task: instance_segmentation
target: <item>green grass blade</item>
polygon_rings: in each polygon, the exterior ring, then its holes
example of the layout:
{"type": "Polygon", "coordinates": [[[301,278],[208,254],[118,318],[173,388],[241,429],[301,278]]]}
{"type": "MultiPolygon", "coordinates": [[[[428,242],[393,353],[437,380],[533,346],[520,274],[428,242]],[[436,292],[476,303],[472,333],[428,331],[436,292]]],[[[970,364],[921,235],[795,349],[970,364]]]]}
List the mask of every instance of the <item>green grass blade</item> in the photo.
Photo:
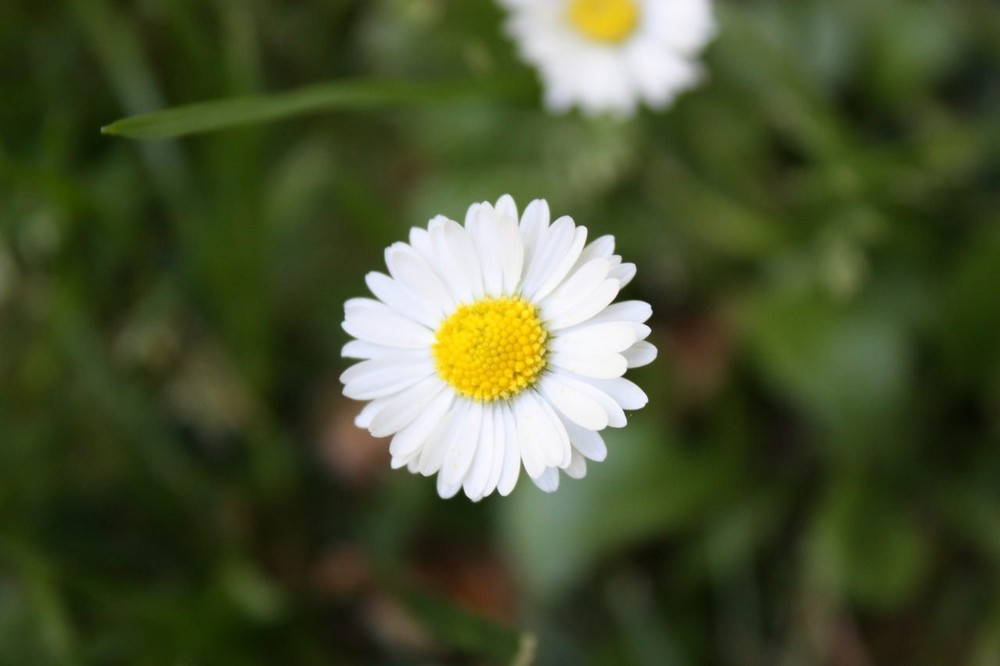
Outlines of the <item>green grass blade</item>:
{"type": "Polygon", "coordinates": [[[338,109],[363,109],[403,105],[424,104],[465,99],[502,96],[513,90],[511,86],[494,82],[469,81],[426,84],[364,80],[345,80],[310,86],[282,93],[229,98],[175,107],[156,112],[123,118],[101,128],[103,134],[136,139],[164,139],[286,118],[298,115],[338,109]]]}

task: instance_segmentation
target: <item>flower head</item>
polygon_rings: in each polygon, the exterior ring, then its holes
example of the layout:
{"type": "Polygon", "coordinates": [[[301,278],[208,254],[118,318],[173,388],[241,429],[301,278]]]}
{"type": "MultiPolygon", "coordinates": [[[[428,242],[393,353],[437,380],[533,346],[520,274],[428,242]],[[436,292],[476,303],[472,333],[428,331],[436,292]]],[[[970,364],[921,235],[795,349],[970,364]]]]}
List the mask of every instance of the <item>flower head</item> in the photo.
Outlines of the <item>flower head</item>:
{"type": "Polygon", "coordinates": [[[695,85],[700,80],[700,67],[693,61],[714,35],[715,29],[709,0],[498,0],[512,12],[507,27],[518,44],[523,59],[536,67],[542,79],[546,106],[553,112],[564,112],[576,105],[589,115],[608,113],[621,116],[633,115],[640,100],[657,109],[668,107],[678,93],[695,85]]]}
{"type": "Polygon", "coordinates": [[[506,496],[516,484],[522,464],[530,479],[549,493],[558,487],[560,470],[577,479],[586,475],[586,460],[601,461],[607,452],[600,430],[626,425],[625,410],[641,409],[648,400],[641,389],[623,376],[627,368],[645,365],[656,357],[656,348],[646,341],[651,306],[641,301],[611,302],[635,274],[635,266],[614,253],[614,238],[605,235],[587,244],[587,230],[564,216],[551,223],[546,201],[532,201],[519,219],[514,199],[504,195],[494,206],[485,202],[470,206],[463,225],[440,215],[425,228],[411,229],[409,243],[395,243],[386,250],[388,273],[370,272],[365,280],[376,299],[358,298],[346,302],[344,329],[356,339],[345,344],[343,356],[361,360],[340,375],[347,397],[368,402],[355,421],[377,437],[391,437],[392,467],[436,476],[439,495],[450,498],[461,489],[475,501],[496,491],[506,496]]]}

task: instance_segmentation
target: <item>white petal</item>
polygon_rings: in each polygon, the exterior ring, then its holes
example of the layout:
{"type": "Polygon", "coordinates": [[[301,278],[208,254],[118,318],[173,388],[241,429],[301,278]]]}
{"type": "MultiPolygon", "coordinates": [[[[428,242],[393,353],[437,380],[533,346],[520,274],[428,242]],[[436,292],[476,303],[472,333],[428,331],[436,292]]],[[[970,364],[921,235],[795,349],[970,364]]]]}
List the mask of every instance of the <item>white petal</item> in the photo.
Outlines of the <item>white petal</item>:
{"type": "Polygon", "coordinates": [[[644,341],[640,341],[624,352],[623,353],[629,368],[641,367],[650,363],[657,358],[657,350],[655,346],[648,342],[644,341]]]}
{"type": "Polygon", "coordinates": [[[371,272],[366,275],[365,280],[371,292],[391,309],[430,328],[434,325],[434,320],[430,312],[420,303],[400,284],[390,276],[377,272],[371,272]]]}
{"type": "Polygon", "coordinates": [[[468,400],[455,399],[451,407],[446,413],[421,449],[418,463],[416,467],[420,474],[428,476],[439,471],[453,440],[461,435],[461,424],[465,419],[471,404],[468,400]]]}
{"type": "Polygon", "coordinates": [[[597,258],[608,258],[613,255],[615,244],[614,237],[610,235],[604,235],[587,244],[583,250],[574,268],[581,266],[591,260],[597,258]]]}
{"type": "Polygon", "coordinates": [[[598,432],[583,428],[571,422],[564,420],[564,424],[569,435],[573,448],[585,457],[596,462],[601,462],[607,457],[607,449],[604,441],[602,437],[598,432]]]}
{"type": "Polygon", "coordinates": [[[501,404],[497,404],[493,409],[492,419],[493,427],[493,458],[490,464],[490,473],[485,487],[482,492],[482,496],[488,496],[497,488],[503,469],[507,446],[507,440],[505,424],[506,420],[504,411],[501,404]]]}
{"type": "MultiPolygon", "coordinates": [[[[437,215],[430,220],[429,220],[427,229],[428,233],[432,235],[439,232],[447,224],[454,221],[443,215],[437,215]]],[[[431,258],[433,258],[433,254],[432,252],[431,258]]]]}
{"type": "Polygon", "coordinates": [[[585,300],[596,289],[607,279],[610,266],[607,260],[602,258],[598,258],[588,262],[579,268],[548,296],[539,302],[542,315],[544,319],[549,321],[557,319],[585,300]]]}
{"type": "Polygon", "coordinates": [[[504,404],[502,408],[503,416],[505,446],[504,451],[503,466],[497,486],[498,493],[503,496],[507,496],[515,486],[520,473],[522,457],[519,446],[519,435],[517,429],[516,419],[509,405],[504,404]]]}
{"type": "Polygon", "coordinates": [[[560,379],[564,381],[578,391],[599,404],[608,416],[608,426],[615,428],[622,428],[626,425],[625,413],[618,401],[597,385],[601,380],[596,380],[589,377],[583,377],[566,373],[551,373],[560,375],[560,379]]]}
{"type": "Polygon", "coordinates": [[[442,499],[449,499],[455,496],[461,488],[461,483],[453,484],[446,481],[444,476],[439,474],[436,483],[436,488],[439,495],[442,499]]]}
{"type": "Polygon", "coordinates": [[[603,310],[588,321],[587,324],[620,321],[629,321],[640,324],[645,322],[652,316],[652,310],[650,305],[642,301],[632,300],[634,301],[624,301],[610,304],[603,310]]]}
{"type": "Polygon", "coordinates": [[[586,382],[607,394],[625,410],[637,410],[643,408],[648,402],[648,397],[640,387],[633,382],[623,377],[609,379],[587,379],[586,382]]]}
{"type": "Polygon", "coordinates": [[[369,299],[351,299],[345,305],[345,320],[342,325],[343,329],[352,336],[373,343],[391,347],[408,348],[428,348],[434,343],[434,335],[429,329],[408,318],[396,313],[383,303],[369,299]]]}
{"type": "Polygon", "coordinates": [[[431,245],[431,256],[426,258],[428,262],[434,269],[451,293],[453,300],[458,303],[469,303],[475,300],[479,294],[474,290],[475,285],[469,280],[462,265],[454,255],[446,238],[446,228],[458,227],[464,235],[464,230],[456,223],[442,216],[432,219],[429,229],[429,238],[431,245]]]}
{"type": "Polygon", "coordinates": [[[521,454],[524,455],[526,449],[537,451],[541,454],[541,463],[547,467],[563,467],[569,464],[570,456],[569,437],[561,421],[547,401],[534,391],[528,390],[520,394],[514,404],[515,413],[518,417],[517,427],[521,437],[521,454]]]}
{"type": "Polygon", "coordinates": [[[395,433],[412,423],[429,402],[435,398],[440,392],[447,389],[447,385],[435,378],[428,378],[392,396],[381,398],[377,401],[385,403],[373,417],[369,427],[371,434],[376,437],[386,437],[395,433]]]}
{"type": "Polygon", "coordinates": [[[495,208],[500,218],[512,219],[516,225],[518,218],[518,213],[516,205],[510,194],[504,194],[496,202],[495,208]]]}
{"type": "Polygon", "coordinates": [[[495,449],[493,419],[493,408],[487,404],[482,410],[482,417],[475,455],[467,473],[464,477],[462,485],[466,496],[476,502],[484,496],[489,479],[495,449]]]}
{"type": "Polygon", "coordinates": [[[627,369],[627,363],[625,358],[622,354],[611,352],[569,352],[558,351],[547,354],[547,361],[552,365],[584,376],[607,379],[622,376],[627,369]]]}
{"type": "Polygon", "coordinates": [[[480,433],[484,410],[482,404],[473,402],[463,420],[453,425],[453,429],[459,432],[457,437],[453,439],[445,456],[444,462],[439,473],[448,485],[461,484],[481,443],[480,438],[480,433]]]}
{"type": "Polygon", "coordinates": [[[441,240],[443,251],[449,254],[452,260],[459,270],[463,284],[467,287],[466,291],[471,299],[477,300],[485,295],[483,286],[482,273],[475,247],[469,235],[463,227],[456,222],[449,220],[442,226],[441,240]]]}
{"type": "Polygon", "coordinates": [[[538,385],[546,399],[560,411],[565,417],[582,427],[594,430],[602,430],[608,426],[608,414],[603,407],[600,401],[593,396],[596,391],[591,387],[583,382],[569,377],[562,373],[549,373],[539,381],[538,385]]]}
{"type": "Polygon", "coordinates": [[[618,280],[607,279],[596,289],[589,293],[581,295],[582,300],[575,304],[562,315],[549,321],[549,330],[559,330],[589,320],[610,304],[618,294],[619,286],[618,280]]]}
{"type": "Polygon", "coordinates": [[[533,478],[534,483],[543,491],[549,493],[555,492],[558,488],[559,484],[559,470],[555,467],[548,467],[542,474],[535,478],[533,478]]]}
{"type": "Polygon", "coordinates": [[[534,256],[537,252],[540,241],[550,224],[550,212],[546,200],[536,200],[529,203],[523,214],[520,223],[520,235],[522,239],[524,251],[524,267],[525,273],[532,264],[534,256]]]}
{"type": "Polygon", "coordinates": [[[645,2],[643,8],[648,18],[644,27],[644,33],[670,51],[687,55],[695,55],[714,34],[716,28],[712,13],[711,3],[703,0],[680,2],[645,2]]]}
{"type": "Polygon", "coordinates": [[[488,204],[481,204],[474,215],[475,223],[470,235],[475,246],[482,272],[483,285],[486,295],[496,297],[501,296],[503,289],[503,267],[501,261],[501,242],[498,228],[499,224],[496,211],[488,204]]]}
{"type": "Polygon", "coordinates": [[[586,458],[578,451],[574,448],[571,463],[564,471],[570,477],[576,479],[581,479],[585,477],[587,469],[586,458]]]}
{"type": "Polygon", "coordinates": [[[632,326],[635,333],[637,342],[645,339],[649,336],[651,332],[651,328],[644,324],[639,324],[632,322],[628,322],[632,326]]]}
{"type": "Polygon", "coordinates": [[[388,356],[403,356],[415,358],[430,358],[430,352],[429,348],[411,349],[404,349],[379,345],[359,340],[351,340],[343,346],[341,354],[344,358],[361,359],[370,359],[388,356]]]}
{"type": "Polygon", "coordinates": [[[591,325],[589,323],[557,333],[549,344],[550,351],[561,351],[577,353],[585,353],[589,351],[621,352],[632,346],[639,338],[641,331],[636,329],[638,325],[627,322],[601,323],[591,325]]]}
{"type": "Polygon", "coordinates": [[[455,397],[454,391],[443,390],[434,398],[412,423],[395,434],[388,449],[393,457],[407,460],[423,446],[444,417],[451,407],[455,397]]]}
{"type": "Polygon", "coordinates": [[[609,276],[619,281],[621,289],[623,288],[632,281],[636,274],[637,270],[635,264],[631,263],[621,263],[610,271],[609,276]]]}
{"type": "Polygon", "coordinates": [[[473,233],[478,225],[477,216],[482,207],[490,204],[483,202],[478,202],[470,205],[467,210],[464,222],[464,225],[468,233],[473,234],[473,233]]]}
{"type": "Polygon", "coordinates": [[[385,397],[401,391],[436,372],[431,358],[416,358],[403,356],[389,357],[362,361],[345,370],[340,376],[340,381],[345,385],[343,391],[344,395],[355,400],[369,400],[385,397]]]}
{"type": "Polygon", "coordinates": [[[410,229],[409,238],[410,244],[425,261],[434,262],[434,254],[432,241],[428,230],[422,228],[414,227],[410,229]]]}
{"type": "Polygon", "coordinates": [[[386,262],[392,276],[408,290],[419,302],[423,309],[433,317],[430,325],[433,329],[441,318],[454,309],[456,303],[449,291],[436,274],[431,266],[414,250],[409,246],[400,243],[394,245],[386,254],[386,262]]]}
{"type": "Polygon", "coordinates": [[[591,378],[563,372],[554,372],[564,380],[596,402],[600,404],[601,408],[607,413],[607,426],[615,428],[624,427],[628,422],[621,406],[613,397],[596,386],[591,378]]]}
{"type": "Polygon", "coordinates": [[[561,258],[560,248],[567,249],[571,247],[575,234],[576,226],[571,217],[562,216],[550,224],[547,204],[544,210],[546,225],[541,227],[528,229],[527,233],[534,233],[533,237],[528,236],[522,228],[522,233],[525,237],[526,247],[530,239],[532,252],[530,257],[530,261],[526,260],[525,267],[526,293],[531,293],[541,285],[549,271],[553,268],[553,264],[561,258]]]}
{"type": "Polygon", "coordinates": [[[552,225],[541,229],[533,245],[530,261],[526,262],[522,290],[526,297],[533,300],[535,292],[555,269],[557,264],[569,249],[572,244],[576,229],[572,219],[564,216],[555,221],[552,225]]]}
{"type": "Polygon", "coordinates": [[[678,93],[697,84],[701,78],[700,68],[684,58],[672,53],[665,53],[655,44],[639,44],[632,48],[625,48],[622,54],[624,58],[623,63],[631,70],[638,92],[652,108],[663,108],[671,103],[678,93]]]}
{"type": "Polygon", "coordinates": [[[525,277],[523,288],[526,297],[536,302],[541,300],[558,287],[575,264],[586,241],[587,230],[583,227],[577,227],[569,217],[565,216],[555,221],[541,241],[540,247],[525,277]]]}
{"type": "Polygon", "coordinates": [[[557,466],[563,469],[570,464],[571,460],[572,447],[562,419],[552,405],[543,400],[541,403],[548,416],[553,427],[558,434],[562,456],[557,466]]]}
{"type": "Polygon", "coordinates": [[[521,395],[521,400],[515,400],[513,404],[513,415],[516,420],[517,450],[524,465],[525,470],[530,477],[534,478],[543,473],[545,468],[542,452],[535,443],[537,438],[529,436],[526,429],[535,426],[528,420],[522,420],[521,414],[524,410],[519,406],[525,396],[521,395]]]}
{"type": "Polygon", "coordinates": [[[500,257],[502,272],[502,290],[504,294],[513,294],[519,289],[524,261],[524,247],[520,232],[518,228],[516,217],[503,216],[498,222],[498,240],[499,246],[496,250],[500,257]]]}
{"type": "Polygon", "coordinates": [[[383,404],[373,402],[364,406],[355,418],[354,421],[355,425],[360,428],[368,429],[373,418],[383,404]]]}
{"type": "Polygon", "coordinates": [[[520,393],[514,403],[514,412],[517,419],[517,427],[520,440],[520,447],[526,470],[533,479],[543,472],[545,467],[557,467],[562,465],[565,458],[567,464],[570,457],[568,436],[560,421],[558,429],[553,421],[558,419],[549,406],[532,389],[520,393]]]}
{"type": "Polygon", "coordinates": [[[399,469],[404,466],[409,467],[417,462],[419,451],[415,451],[406,456],[393,456],[390,460],[390,465],[391,469],[399,469]]]}

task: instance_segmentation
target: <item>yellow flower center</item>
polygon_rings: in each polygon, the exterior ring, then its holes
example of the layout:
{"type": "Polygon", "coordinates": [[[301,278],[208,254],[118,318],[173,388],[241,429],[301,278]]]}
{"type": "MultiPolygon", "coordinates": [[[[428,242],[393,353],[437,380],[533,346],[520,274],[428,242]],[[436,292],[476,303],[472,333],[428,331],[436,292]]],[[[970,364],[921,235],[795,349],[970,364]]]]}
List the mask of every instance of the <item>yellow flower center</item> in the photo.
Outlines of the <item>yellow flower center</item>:
{"type": "Polygon", "coordinates": [[[469,305],[462,305],[442,323],[436,332],[433,354],[438,374],[461,395],[482,402],[507,399],[533,384],[545,366],[545,342],[548,335],[540,321],[535,307],[523,299],[517,296],[485,299],[469,305]]]}
{"type": "Polygon", "coordinates": [[[569,21],[582,33],[593,40],[610,43],[620,42],[633,33],[638,23],[639,9],[637,0],[571,0],[569,10],[569,21]]]}

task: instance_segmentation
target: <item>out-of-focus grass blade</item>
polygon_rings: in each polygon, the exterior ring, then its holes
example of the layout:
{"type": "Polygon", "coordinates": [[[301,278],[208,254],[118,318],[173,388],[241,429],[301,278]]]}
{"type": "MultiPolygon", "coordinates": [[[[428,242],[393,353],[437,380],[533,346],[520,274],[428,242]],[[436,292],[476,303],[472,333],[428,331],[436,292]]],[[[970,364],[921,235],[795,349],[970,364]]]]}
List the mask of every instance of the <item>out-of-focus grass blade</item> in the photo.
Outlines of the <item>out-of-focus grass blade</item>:
{"type": "Polygon", "coordinates": [[[326,110],[370,108],[431,103],[461,99],[491,98],[511,92],[514,87],[500,82],[467,81],[426,84],[365,80],[345,80],[310,86],[278,94],[229,98],[175,107],[156,112],[124,118],[102,127],[102,133],[136,139],[163,139],[269,121],[326,110]]]}
{"type": "Polygon", "coordinates": [[[446,601],[410,587],[396,589],[400,599],[405,605],[435,637],[451,647],[505,666],[529,666],[534,663],[537,640],[534,634],[519,631],[474,614],[446,601]]]}

